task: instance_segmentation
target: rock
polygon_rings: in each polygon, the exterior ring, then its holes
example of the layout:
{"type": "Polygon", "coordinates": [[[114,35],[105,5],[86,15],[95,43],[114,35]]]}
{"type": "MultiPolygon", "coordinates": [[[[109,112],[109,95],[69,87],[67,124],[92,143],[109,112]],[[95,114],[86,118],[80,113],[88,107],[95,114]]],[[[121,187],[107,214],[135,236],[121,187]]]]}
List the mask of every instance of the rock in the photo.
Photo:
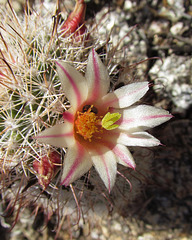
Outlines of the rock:
{"type": "Polygon", "coordinates": [[[158,60],[149,73],[151,77],[155,82],[154,89],[158,95],[163,98],[167,98],[169,102],[174,103],[173,112],[185,113],[185,111],[189,108],[192,103],[192,77],[191,72],[192,66],[192,62],[190,57],[171,55],[164,60],[163,65],[161,61],[162,60],[158,60]]]}

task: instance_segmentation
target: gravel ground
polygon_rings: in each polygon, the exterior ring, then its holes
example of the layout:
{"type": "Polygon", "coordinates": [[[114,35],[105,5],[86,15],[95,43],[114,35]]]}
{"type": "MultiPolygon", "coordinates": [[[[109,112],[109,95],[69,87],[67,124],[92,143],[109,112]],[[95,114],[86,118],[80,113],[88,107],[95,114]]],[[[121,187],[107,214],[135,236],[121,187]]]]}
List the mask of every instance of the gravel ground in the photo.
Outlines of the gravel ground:
{"type": "MultiPolygon", "coordinates": [[[[97,0],[88,2],[87,11],[87,21],[94,16],[98,17],[103,14],[109,11],[109,22],[101,27],[103,32],[110,30],[112,25],[114,29],[111,38],[114,43],[128,32],[131,26],[139,25],[132,31],[132,35],[122,41],[122,48],[129,43],[129,48],[125,54],[128,59],[129,64],[148,58],[159,57],[141,65],[137,73],[136,78],[146,78],[155,84],[145,101],[159,107],[162,107],[170,111],[175,116],[172,120],[165,124],[153,130],[153,134],[161,140],[163,145],[152,150],[154,155],[151,165],[150,172],[150,176],[147,182],[142,185],[142,190],[136,199],[131,203],[125,200],[121,206],[117,204],[115,210],[109,214],[93,215],[89,221],[80,224],[81,227],[71,234],[70,231],[61,231],[58,239],[70,239],[105,240],[166,240],[170,239],[179,240],[188,240],[192,239],[192,126],[192,61],[191,57],[192,49],[192,1],[188,0],[168,0],[160,1],[156,0],[140,1],[118,0],[108,1],[97,0]]],[[[39,232],[33,223],[32,227],[30,221],[26,220],[26,216],[30,216],[30,211],[26,209],[20,216],[20,221],[10,234],[6,232],[6,223],[2,221],[0,230],[1,234],[1,239],[49,239],[53,239],[53,235],[48,229],[44,229],[39,232]],[[18,238],[19,230],[21,233],[18,238]]]]}

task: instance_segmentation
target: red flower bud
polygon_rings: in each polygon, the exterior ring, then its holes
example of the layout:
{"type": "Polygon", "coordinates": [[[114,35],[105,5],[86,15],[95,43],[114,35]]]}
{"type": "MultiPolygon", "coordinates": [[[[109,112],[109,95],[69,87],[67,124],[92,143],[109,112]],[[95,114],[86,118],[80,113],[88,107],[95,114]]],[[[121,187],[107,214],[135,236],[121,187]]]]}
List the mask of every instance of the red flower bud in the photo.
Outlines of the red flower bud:
{"type": "Polygon", "coordinates": [[[43,156],[40,160],[41,161],[35,160],[33,162],[33,166],[34,170],[39,174],[37,176],[39,184],[44,188],[42,189],[46,189],[50,182],[54,176],[57,169],[57,165],[60,164],[61,164],[61,158],[59,154],[55,151],[54,151],[52,152],[51,152],[47,155],[43,156]]]}
{"type": "Polygon", "coordinates": [[[82,40],[81,36],[83,36],[86,32],[87,29],[85,25],[85,19],[86,7],[86,3],[83,1],[85,0],[76,0],[76,4],[74,9],[69,15],[67,19],[63,24],[61,27],[62,35],[62,37],[66,37],[73,33],[75,34],[73,35],[76,41],[78,41],[82,40]]]}

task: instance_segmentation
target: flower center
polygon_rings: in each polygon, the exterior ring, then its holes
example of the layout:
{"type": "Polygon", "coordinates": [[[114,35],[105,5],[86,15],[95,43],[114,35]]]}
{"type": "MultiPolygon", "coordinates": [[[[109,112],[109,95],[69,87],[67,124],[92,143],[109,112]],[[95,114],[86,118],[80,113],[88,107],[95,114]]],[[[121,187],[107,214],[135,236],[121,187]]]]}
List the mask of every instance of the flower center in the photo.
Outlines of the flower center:
{"type": "Polygon", "coordinates": [[[101,121],[101,117],[99,117],[96,115],[98,111],[97,110],[93,105],[85,105],[82,112],[77,111],[77,117],[75,121],[76,133],[80,134],[85,140],[89,140],[91,143],[91,138],[93,137],[94,133],[102,132],[101,121]]]}

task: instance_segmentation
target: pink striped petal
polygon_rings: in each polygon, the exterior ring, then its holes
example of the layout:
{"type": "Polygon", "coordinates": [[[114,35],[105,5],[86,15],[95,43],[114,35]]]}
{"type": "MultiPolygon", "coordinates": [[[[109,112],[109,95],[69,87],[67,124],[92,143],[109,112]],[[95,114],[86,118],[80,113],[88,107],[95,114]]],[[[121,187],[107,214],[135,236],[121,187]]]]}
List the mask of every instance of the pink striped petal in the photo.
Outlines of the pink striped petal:
{"type": "Polygon", "coordinates": [[[133,83],[125,86],[118,89],[113,92],[109,93],[105,96],[102,98],[101,102],[102,106],[106,107],[123,108],[131,106],[133,104],[142,98],[148,90],[149,88],[148,82],[136,82],[138,83],[133,83]]]}
{"type": "Polygon", "coordinates": [[[82,176],[92,167],[92,163],[91,158],[89,154],[82,145],[81,145],[77,143],[73,147],[69,148],[69,149],[64,159],[64,164],[63,173],[61,179],[61,184],[67,186],[82,176]]]}
{"type": "Polygon", "coordinates": [[[74,110],[75,109],[71,108],[70,109],[64,112],[63,114],[63,118],[65,122],[68,122],[72,124],[74,123],[74,119],[75,115],[74,110]]]}
{"type": "Polygon", "coordinates": [[[67,147],[74,145],[75,141],[73,134],[73,125],[67,122],[65,123],[56,125],[41,132],[41,133],[34,137],[35,140],[36,138],[39,142],[52,145],[58,147],[62,148],[67,147]]]}
{"type": "Polygon", "coordinates": [[[113,153],[112,151],[107,148],[101,147],[100,150],[97,150],[97,154],[93,156],[92,157],[93,164],[98,173],[103,181],[109,192],[111,191],[115,183],[117,168],[117,161],[116,157],[113,153]]]}
{"type": "Polygon", "coordinates": [[[91,52],[89,55],[88,59],[87,68],[86,72],[85,77],[87,81],[89,91],[88,96],[89,101],[91,102],[96,100],[103,96],[108,92],[110,84],[109,76],[106,68],[93,48],[91,52]]]}
{"type": "Polygon", "coordinates": [[[86,80],[75,68],[68,64],[62,61],[56,61],[57,69],[57,73],[58,73],[61,84],[62,87],[66,96],[70,102],[74,110],[78,109],[79,106],[86,100],[88,91],[86,80]]]}
{"type": "Polygon", "coordinates": [[[122,145],[129,146],[136,146],[147,147],[158,146],[160,143],[160,141],[148,133],[146,132],[134,132],[132,133],[120,132],[118,137],[117,139],[117,143],[124,144],[122,145]]]}
{"type": "Polygon", "coordinates": [[[115,123],[119,125],[118,129],[126,130],[130,130],[134,131],[135,128],[139,128],[143,130],[157,126],[169,120],[172,116],[168,111],[158,108],[150,106],[144,105],[137,105],[139,106],[134,106],[127,109],[122,110],[120,109],[112,109],[112,112],[118,112],[121,114],[121,118],[115,123]]]}
{"type": "Polygon", "coordinates": [[[121,144],[117,144],[113,149],[112,152],[113,150],[113,152],[116,156],[118,161],[116,161],[120,164],[130,168],[135,169],[136,165],[132,155],[126,146],[125,146],[121,144]]]}

